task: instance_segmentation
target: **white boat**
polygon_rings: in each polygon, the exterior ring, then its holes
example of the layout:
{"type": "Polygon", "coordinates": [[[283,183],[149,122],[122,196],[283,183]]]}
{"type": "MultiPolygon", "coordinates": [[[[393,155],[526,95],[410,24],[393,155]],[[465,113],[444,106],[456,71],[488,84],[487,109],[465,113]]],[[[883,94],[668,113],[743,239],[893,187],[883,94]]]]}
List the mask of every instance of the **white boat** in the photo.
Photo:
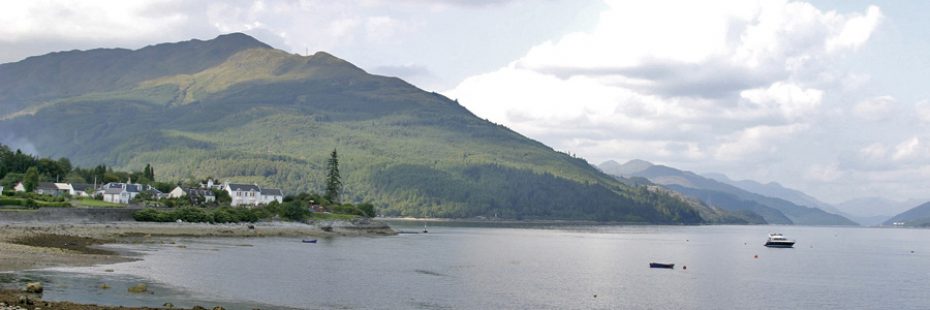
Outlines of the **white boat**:
{"type": "Polygon", "coordinates": [[[787,239],[781,234],[779,233],[770,233],[768,239],[764,245],[767,247],[782,248],[792,248],[796,241],[787,239]]]}

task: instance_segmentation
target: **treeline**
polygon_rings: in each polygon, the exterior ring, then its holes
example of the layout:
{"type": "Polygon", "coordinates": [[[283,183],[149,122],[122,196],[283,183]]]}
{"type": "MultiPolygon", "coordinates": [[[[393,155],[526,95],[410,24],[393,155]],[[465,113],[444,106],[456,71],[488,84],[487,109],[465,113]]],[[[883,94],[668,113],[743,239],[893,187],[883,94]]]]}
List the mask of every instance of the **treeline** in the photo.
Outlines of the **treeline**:
{"type": "Polygon", "coordinates": [[[74,167],[69,159],[64,157],[57,159],[47,158],[40,158],[34,155],[25,153],[18,149],[14,151],[5,145],[0,144],[0,184],[6,188],[11,188],[21,181],[40,182],[91,183],[103,184],[113,182],[124,182],[130,179],[136,183],[155,185],[155,171],[151,165],[147,165],[142,171],[134,172],[116,171],[105,165],[100,165],[90,168],[74,167]]]}

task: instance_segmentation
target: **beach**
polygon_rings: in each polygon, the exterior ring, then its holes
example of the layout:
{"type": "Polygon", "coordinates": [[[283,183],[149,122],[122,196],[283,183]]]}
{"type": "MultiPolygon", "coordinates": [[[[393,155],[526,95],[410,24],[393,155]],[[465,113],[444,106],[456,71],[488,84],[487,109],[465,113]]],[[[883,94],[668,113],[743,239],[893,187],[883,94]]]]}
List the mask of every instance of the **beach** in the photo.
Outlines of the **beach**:
{"type": "Polygon", "coordinates": [[[71,224],[65,223],[42,223],[36,222],[0,223],[0,272],[63,266],[86,266],[119,262],[133,259],[128,257],[102,251],[95,251],[93,244],[120,243],[158,242],[157,237],[183,236],[188,237],[314,237],[337,236],[392,235],[396,233],[386,224],[375,221],[339,221],[335,222],[308,224],[285,222],[275,222],[227,224],[124,222],[71,224]],[[47,237],[30,244],[22,240],[42,236],[47,237]],[[76,238],[83,238],[84,246],[76,246],[78,242],[76,238]]]}

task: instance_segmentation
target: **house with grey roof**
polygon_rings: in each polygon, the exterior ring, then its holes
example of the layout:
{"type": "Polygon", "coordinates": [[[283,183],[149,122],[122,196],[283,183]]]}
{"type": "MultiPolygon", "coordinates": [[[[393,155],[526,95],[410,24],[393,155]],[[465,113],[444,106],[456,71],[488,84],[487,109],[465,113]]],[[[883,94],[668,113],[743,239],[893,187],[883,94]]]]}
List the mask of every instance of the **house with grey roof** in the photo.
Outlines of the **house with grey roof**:
{"type": "Polygon", "coordinates": [[[97,193],[102,195],[104,201],[123,204],[127,204],[134,198],[141,193],[144,189],[142,184],[120,183],[106,183],[97,193]]]}
{"type": "Polygon", "coordinates": [[[281,202],[283,201],[283,192],[279,189],[275,189],[269,188],[263,189],[256,184],[246,184],[226,183],[224,186],[224,190],[231,196],[231,206],[256,206],[270,203],[274,201],[281,202]]]}
{"type": "Polygon", "coordinates": [[[283,202],[284,195],[282,190],[278,189],[270,188],[262,188],[260,194],[260,204],[268,204],[275,201],[279,203],[283,202]]]}
{"type": "Polygon", "coordinates": [[[216,201],[216,197],[212,190],[208,189],[198,188],[185,188],[178,186],[166,195],[169,198],[175,198],[188,197],[192,203],[198,204],[201,203],[208,203],[216,201]]]}
{"type": "Polygon", "coordinates": [[[91,197],[92,193],[96,191],[96,189],[93,184],[79,183],[71,183],[70,195],[73,197],[91,197]]]}

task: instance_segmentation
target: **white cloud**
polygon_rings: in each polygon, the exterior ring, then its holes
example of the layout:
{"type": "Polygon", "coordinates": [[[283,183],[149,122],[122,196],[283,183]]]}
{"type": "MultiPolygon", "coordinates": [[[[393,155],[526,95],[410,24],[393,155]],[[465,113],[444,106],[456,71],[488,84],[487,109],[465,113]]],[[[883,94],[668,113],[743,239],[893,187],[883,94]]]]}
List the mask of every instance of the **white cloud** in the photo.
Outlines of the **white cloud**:
{"type": "Polygon", "coordinates": [[[921,146],[920,139],[916,137],[912,137],[896,146],[892,159],[897,161],[914,158],[916,156],[922,155],[920,147],[921,146]]]}
{"type": "Polygon", "coordinates": [[[119,39],[130,39],[142,36],[161,37],[164,32],[176,31],[188,22],[188,16],[182,11],[172,9],[173,0],[157,0],[144,2],[136,1],[108,1],[104,0],[74,1],[58,1],[41,0],[37,1],[6,1],[0,4],[0,21],[4,22],[0,30],[0,42],[17,42],[40,39],[94,40],[119,39]]]}
{"type": "Polygon", "coordinates": [[[757,109],[777,111],[787,119],[795,119],[804,116],[817,110],[821,103],[823,95],[823,91],[816,89],[806,89],[794,84],[791,84],[779,81],[774,83],[767,88],[758,88],[745,90],[740,93],[741,97],[756,105],[757,109]]]}
{"type": "Polygon", "coordinates": [[[930,101],[925,99],[920,101],[915,104],[915,111],[919,120],[924,123],[930,123],[930,101]]]}
{"type": "Polygon", "coordinates": [[[827,92],[862,77],[826,76],[817,64],[827,61],[836,53],[861,47],[881,20],[881,10],[872,6],[863,13],[840,14],[832,11],[825,12],[803,2],[765,1],[674,2],[658,1],[639,2],[607,1],[608,7],[592,31],[571,33],[535,46],[524,56],[497,70],[468,78],[446,93],[480,116],[502,124],[561,149],[585,147],[574,142],[579,136],[587,139],[584,145],[597,145],[607,148],[619,141],[665,141],[661,143],[644,143],[637,153],[646,158],[664,152],[664,145],[689,145],[691,151],[680,153],[680,160],[711,154],[721,160],[751,160],[760,152],[767,153],[817,122],[827,92]]]}
{"type": "Polygon", "coordinates": [[[805,176],[809,180],[820,182],[830,182],[835,181],[845,176],[847,174],[839,169],[839,164],[834,162],[835,163],[813,165],[809,166],[805,176]]]}
{"type": "Polygon", "coordinates": [[[861,119],[869,121],[878,121],[886,119],[891,116],[895,108],[896,99],[890,96],[880,96],[878,97],[868,98],[857,103],[852,109],[853,115],[861,119]]]}
{"type": "Polygon", "coordinates": [[[759,153],[768,153],[772,154],[777,152],[779,143],[792,136],[809,128],[809,125],[797,124],[781,126],[758,126],[747,128],[738,133],[722,139],[724,141],[716,148],[715,155],[716,159],[726,161],[739,160],[749,156],[757,157],[759,153]]]}

